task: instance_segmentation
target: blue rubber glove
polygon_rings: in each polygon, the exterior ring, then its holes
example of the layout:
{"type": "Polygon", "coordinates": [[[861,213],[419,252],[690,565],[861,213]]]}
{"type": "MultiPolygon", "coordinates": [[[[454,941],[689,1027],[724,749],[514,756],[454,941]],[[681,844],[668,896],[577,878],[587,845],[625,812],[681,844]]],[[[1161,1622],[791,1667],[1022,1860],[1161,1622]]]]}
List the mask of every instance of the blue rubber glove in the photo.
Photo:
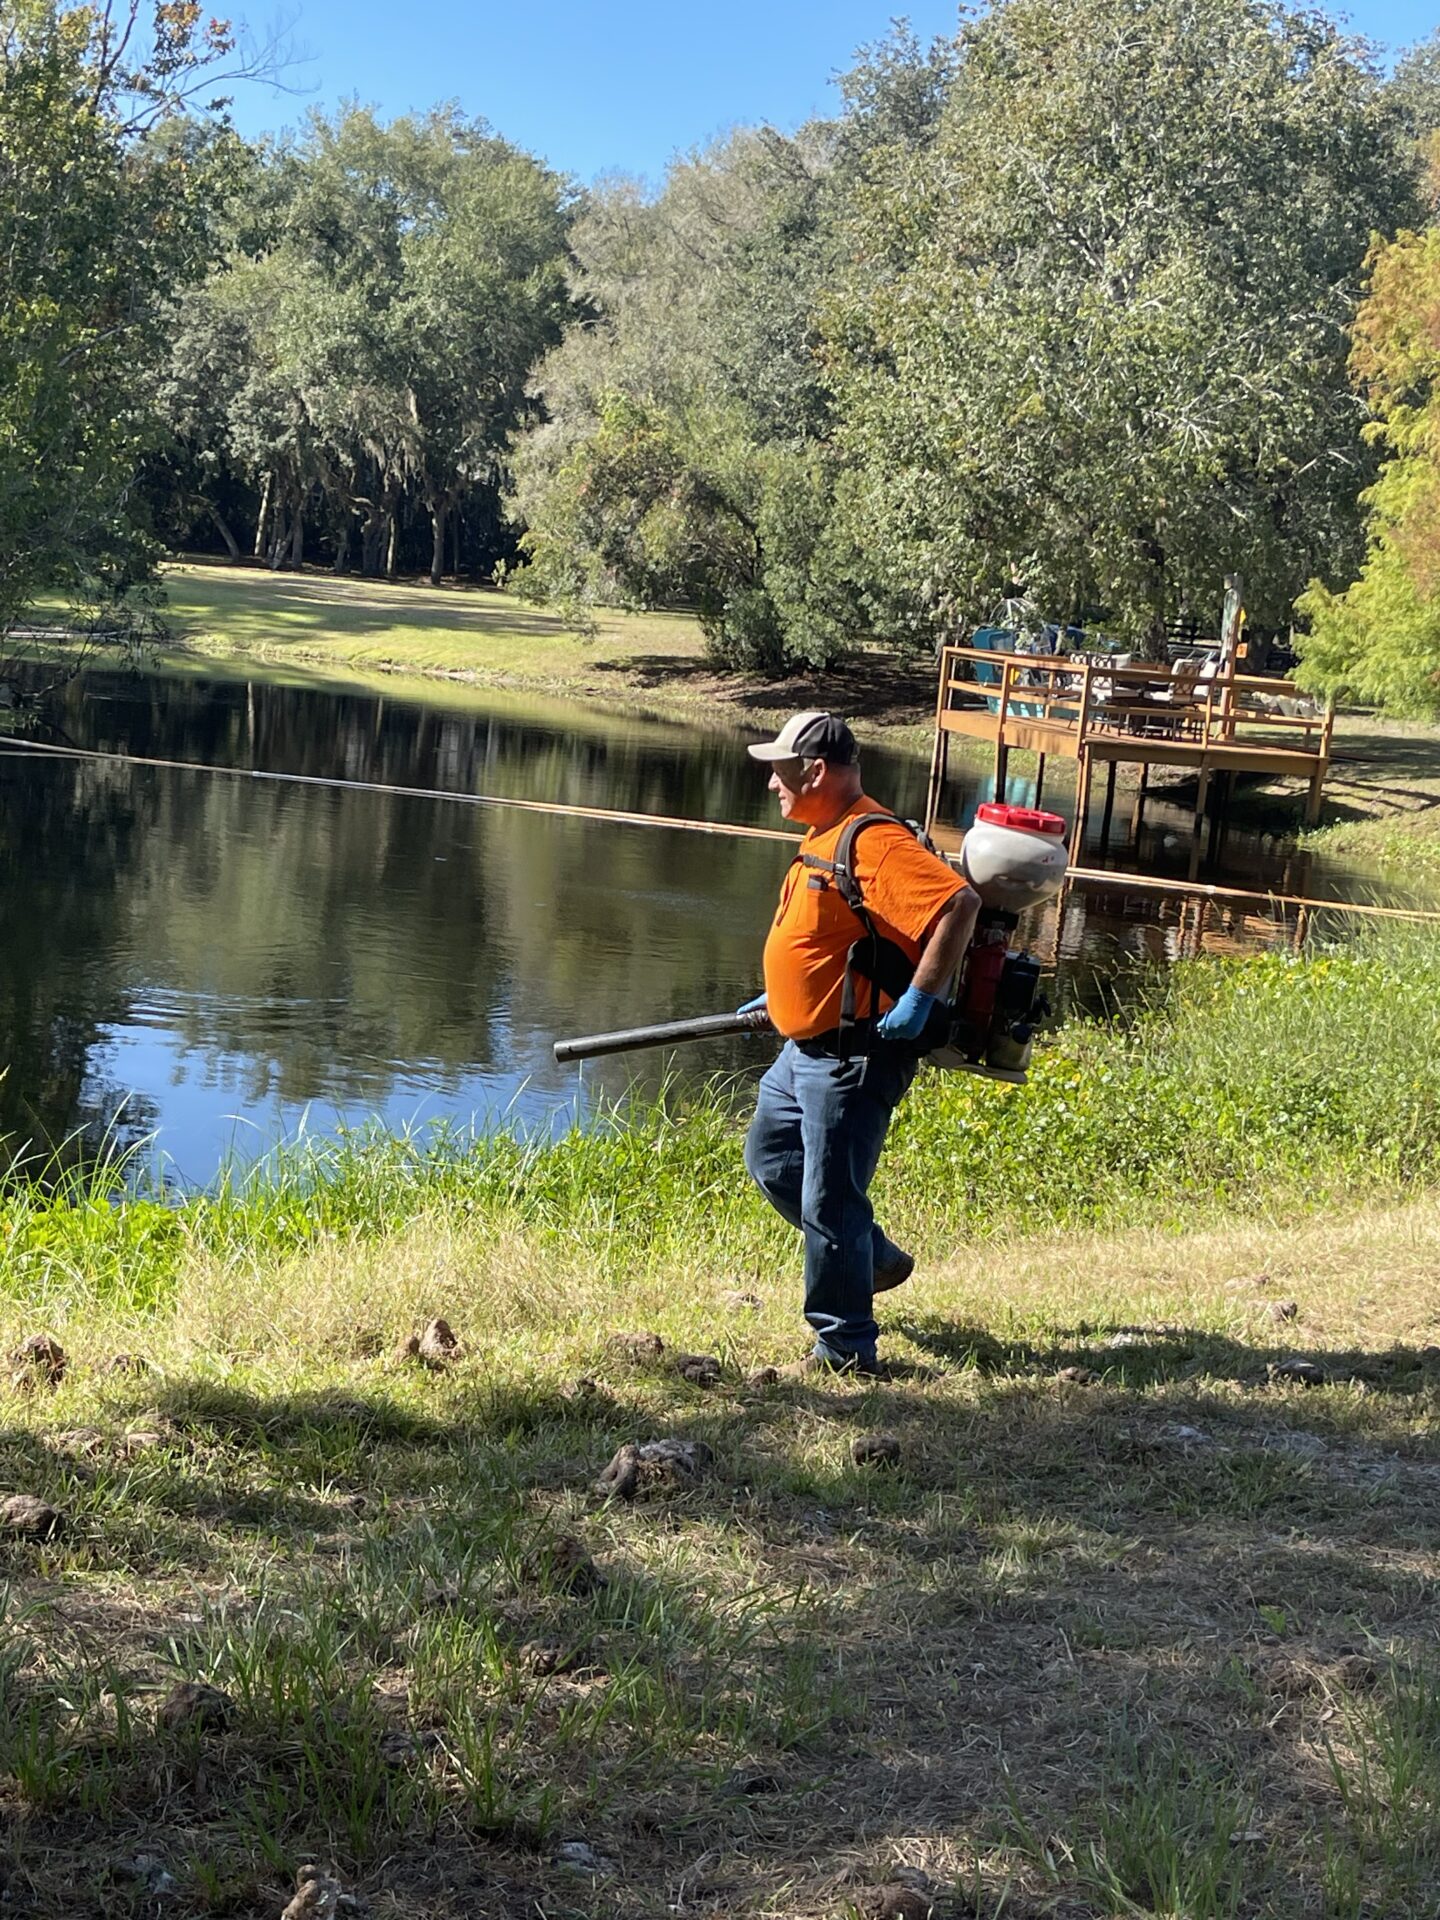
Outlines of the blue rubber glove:
{"type": "Polygon", "coordinates": [[[895,1005],[880,1018],[876,1030],[879,1037],[892,1041],[913,1040],[919,1037],[927,1024],[931,1012],[939,998],[911,984],[905,991],[895,1005]]]}
{"type": "Polygon", "coordinates": [[[768,1002],[767,994],[763,993],[758,996],[742,1004],[736,1011],[741,1014],[755,1011],[766,1010],[768,1002]]]}

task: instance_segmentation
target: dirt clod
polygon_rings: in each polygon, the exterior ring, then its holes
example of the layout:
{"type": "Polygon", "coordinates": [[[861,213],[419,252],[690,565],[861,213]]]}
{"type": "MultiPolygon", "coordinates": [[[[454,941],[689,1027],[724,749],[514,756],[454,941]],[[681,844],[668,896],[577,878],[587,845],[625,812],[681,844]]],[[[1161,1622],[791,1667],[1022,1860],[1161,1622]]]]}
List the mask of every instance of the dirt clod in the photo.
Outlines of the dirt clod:
{"type": "Polygon", "coordinates": [[[608,1337],[607,1346],[617,1357],[633,1365],[642,1365],[654,1362],[664,1354],[665,1344],[661,1336],[653,1331],[615,1332],[608,1337]]]}
{"type": "Polygon", "coordinates": [[[523,1671],[536,1677],[548,1677],[572,1673],[589,1664],[581,1649],[558,1642],[537,1640],[524,1643],[516,1655],[517,1663],[523,1671]]]}
{"type": "Polygon", "coordinates": [[[334,1874],[312,1863],[299,1866],[296,1876],[296,1892],[282,1912],[279,1920],[336,1920],[343,1915],[359,1916],[368,1912],[367,1904],[357,1896],[347,1892],[334,1874]]]}
{"type": "Polygon", "coordinates": [[[1329,1376],[1325,1369],[1317,1363],[1303,1357],[1293,1356],[1268,1365],[1267,1373],[1270,1380],[1282,1383],[1296,1383],[1308,1386],[1321,1386],[1328,1383],[1329,1376]]]}
{"type": "Polygon", "coordinates": [[[10,1356],[12,1387],[19,1391],[58,1387],[67,1372],[68,1358],[60,1343],[48,1334],[36,1333],[26,1337],[10,1356]]]}
{"type": "Polygon", "coordinates": [[[573,1840],[560,1844],[555,1855],[555,1864],[567,1871],[597,1878],[610,1877],[618,1871],[616,1863],[599,1853],[585,1841],[573,1840]]]}
{"type": "Polygon", "coordinates": [[[687,1353],[678,1353],[672,1357],[671,1366],[678,1377],[697,1387],[709,1388],[720,1384],[722,1372],[719,1360],[715,1356],[687,1353]]]}
{"type": "Polygon", "coordinates": [[[721,1294],[722,1303],[731,1310],[736,1312],[761,1310],[763,1303],[761,1297],[752,1292],[736,1289],[729,1289],[721,1294]]]}
{"type": "Polygon", "coordinates": [[[747,1377],[746,1384],[749,1388],[762,1388],[777,1384],[781,1378],[780,1370],[772,1365],[766,1365],[753,1372],[747,1377]]]}
{"type": "Polygon", "coordinates": [[[417,1355],[426,1366],[433,1368],[443,1368],[460,1356],[461,1343],[448,1321],[442,1317],[435,1317],[425,1328],[418,1341],[417,1355]]]}
{"type": "Polygon", "coordinates": [[[232,1697],[207,1683],[190,1681],[177,1684],[159,1705],[156,1714],[156,1727],[174,1731],[222,1732],[233,1723],[236,1710],[232,1697]]]}
{"type": "Polygon", "coordinates": [[[595,1490],[608,1497],[634,1499],[641,1491],[689,1485],[709,1468],[713,1459],[711,1449],[702,1442],[675,1438],[665,1438],[640,1444],[625,1443],[618,1450],[595,1484],[595,1490]]]}
{"type": "Polygon", "coordinates": [[[121,1351],[106,1361],[101,1371],[108,1376],[118,1376],[141,1377],[153,1371],[151,1363],[143,1356],[127,1351],[121,1351]]]}
{"type": "Polygon", "coordinates": [[[857,1436],[851,1443],[851,1456],[854,1463],[860,1466],[893,1466],[899,1464],[902,1456],[901,1444],[897,1436],[889,1431],[857,1436]]]}
{"type": "Polygon", "coordinates": [[[1064,1367],[1058,1370],[1056,1377],[1060,1381],[1068,1384],[1081,1385],[1094,1384],[1100,1377],[1092,1368],[1078,1364],[1064,1367]]]}
{"type": "Polygon", "coordinates": [[[859,1890],[852,1898],[851,1903],[866,1920],[929,1920],[935,1909],[935,1900],[928,1891],[896,1881],[877,1887],[859,1890]]]}
{"type": "Polygon", "coordinates": [[[65,1514],[34,1495],[14,1494],[0,1502],[0,1534],[29,1540],[46,1541],[61,1538],[69,1526],[65,1514]]]}
{"type": "Polygon", "coordinates": [[[572,1535],[561,1534],[533,1555],[527,1565],[528,1576],[534,1584],[549,1585],[553,1590],[581,1597],[600,1590],[606,1585],[606,1577],[581,1541],[572,1535]]]}

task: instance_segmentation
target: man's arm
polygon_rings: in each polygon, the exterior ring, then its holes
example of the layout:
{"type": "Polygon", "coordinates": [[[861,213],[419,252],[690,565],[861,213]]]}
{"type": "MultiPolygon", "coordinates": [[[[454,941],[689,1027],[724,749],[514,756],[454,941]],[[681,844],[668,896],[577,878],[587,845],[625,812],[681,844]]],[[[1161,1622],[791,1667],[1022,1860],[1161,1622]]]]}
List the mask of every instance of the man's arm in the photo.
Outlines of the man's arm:
{"type": "Polygon", "coordinates": [[[940,996],[949,987],[972,936],[980,905],[979,896],[975,888],[967,885],[939,910],[924,936],[911,984],[925,994],[940,996]]]}

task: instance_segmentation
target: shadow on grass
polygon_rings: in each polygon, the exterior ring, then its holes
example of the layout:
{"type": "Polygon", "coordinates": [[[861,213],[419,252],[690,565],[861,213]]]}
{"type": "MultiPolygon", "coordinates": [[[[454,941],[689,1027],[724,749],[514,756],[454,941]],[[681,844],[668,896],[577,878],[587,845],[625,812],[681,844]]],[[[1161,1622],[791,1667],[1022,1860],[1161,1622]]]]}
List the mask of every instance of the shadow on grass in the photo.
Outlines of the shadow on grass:
{"type": "Polygon", "coordinates": [[[637,654],[615,662],[595,661],[594,672],[623,674],[643,687],[712,683],[718,676],[729,681],[725,703],[745,711],[766,710],[787,705],[800,709],[818,704],[834,707],[850,717],[892,724],[914,724],[928,716],[934,704],[935,668],[929,657],[911,658],[879,650],[867,650],[842,659],[829,668],[760,678],[740,675],[710,660],[670,654],[637,654]]]}
{"type": "Polygon", "coordinates": [[[1072,1328],[1057,1327],[1043,1343],[1004,1339],[986,1328],[935,1315],[910,1315],[896,1320],[893,1327],[938,1361],[992,1375],[1049,1375],[1071,1366],[1084,1368],[1120,1387],[1136,1391],[1168,1381],[1225,1381],[1245,1388],[1268,1387],[1276,1370],[1306,1359],[1319,1370],[1315,1377],[1294,1376],[1288,1385],[1351,1386],[1398,1396],[1414,1396],[1440,1385],[1440,1347],[1396,1344],[1382,1350],[1307,1348],[1299,1329],[1293,1339],[1259,1343],[1240,1341],[1210,1330],[1132,1326],[1097,1331],[1085,1323],[1072,1328]]]}
{"type": "MultiPolygon", "coordinates": [[[[1128,1875],[1125,1898],[1202,1920],[1249,1910],[1298,1920],[1321,1909],[1327,1845],[1348,1814],[1317,1756],[1338,1711],[1362,1713],[1394,1649],[1419,1661],[1434,1640],[1427,1546],[1440,1528],[1440,1477],[1374,1460],[1344,1429],[1340,1393],[1278,1388],[1216,1405],[1225,1389],[1259,1387],[1285,1348],[1182,1329],[1067,1329],[1033,1344],[915,1313],[899,1323],[914,1344],[950,1370],[940,1379],[692,1388],[661,1370],[629,1369],[577,1394],[452,1372],[323,1393],[273,1393],[180,1379],[162,1389],[160,1411],[180,1443],[151,1465],[102,1466],[28,1433],[5,1441],[10,1473],[93,1496],[87,1524],[111,1550],[87,1629],[93,1645],[128,1633],[141,1603],[153,1637],[170,1619],[199,1676],[251,1671],[250,1704],[235,1732],[180,1748],[144,1727],[106,1757],[81,1742],[50,1771],[34,1718],[5,1719],[0,1771],[27,1770],[36,1807],[26,1851],[40,1912],[83,1848],[112,1855],[137,1822],[172,1856],[213,1863],[259,1912],[305,1850],[326,1849],[399,1915],[501,1914],[523,1881],[525,1910],[600,1912],[648,1920],[687,1905],[717,1913],[842,1912],[845,1864],[881,1865],[918,1852],[942,1872],[1010,1848],[1024,1898],[1068,1915],[1114,1911],[1083,1877],[1095,1836],[1128,1875]],[[672,1434],[706,1441],[711,1470],[626,1502],[597,1496],[593,1481],[618,1445],[672,1434]],[[114,1599],[116,1578],[145,1578],[146,1554],[106,1521],[121,1511],[112,1485],[180,1515],[166,1542],[167,1585],[114,1599]],[[1228,1906],[1183,1875],[1169,1909],[1140,1883],[1169,1845],[1187,1873],[1242,1858],[1245,1901],[1228,1906]],[[600,1903],[553,1864],[554,1840],[576,1833],[621,1864],[600,1903]],[[598,1677],[526,1677],[520,1646],[536,1635],[583,1648],[598,1677]],[[1105,1806],[1165,1827],[1130,1861],[1102,1818],[1105,1806]],[[1334,1435],[1299,1455],[1266,1444],[1301,1409],[1334,1435]],[[436,1735],[435,1763],[385,1759],[385,1727],[436,1735]],[[181,1589],[187,1575],[238,1590],[239,1626],[181,1589]],[[212,1501],[227,1485],[247,1519],[228,1567],[212,1501]],[[1214,1790],[1267,1838],[1219,1847],[1214,1790]],[[366,1510],[338,1516],[316,1488],[338,1474],[374,1496],[366,1510]],[[851,1442],[880,1429],[896,1437],[892,1466],[856,1464],[851,1442]],[[254,1619],[261,1582],[283,1605],[273,1630],[254,1619]],[[1101,1374],[1093,1385],[1052,1378],[1066,1364],[1101,1374]],[[250,1531],[257,1496],[271,1537],[250,1531]]],[[[1406,1349],[1340,1360],[1382,1370],[1380,1411],[1400,1415],[1431,1380],[1423,1355],[1406,1349]]],[[[63,1719],[60,1692],[32,1674],[13,1695],[63,1719]]],[[[2,1556],[10,1579],[65,1554],[11,1546],[2,1556]]],[[[99,1567],[79,1554],[67,1578],[99,1567]]]]}

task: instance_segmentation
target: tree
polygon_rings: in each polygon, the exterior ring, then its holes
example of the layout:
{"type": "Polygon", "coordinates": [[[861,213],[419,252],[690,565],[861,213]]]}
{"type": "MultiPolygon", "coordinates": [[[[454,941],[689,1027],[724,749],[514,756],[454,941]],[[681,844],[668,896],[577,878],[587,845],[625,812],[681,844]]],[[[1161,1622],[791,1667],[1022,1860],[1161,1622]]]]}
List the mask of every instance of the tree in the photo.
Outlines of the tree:
{"type": "Polygon", "coordinates": [[[245,70],[227,28],[187,0],[65,11],[45,0],[8,0],[0,9],[0,631],[40,588],[60,586],[79,601],[121,592],[148,568],[147,544],[127,508],[137,466],[154,428],[144,404],[144,369],[160,354],[172,295],[203,273],[212,249],[210,210],[233,149],[218,102],[192,112],[196,92],[245,70]]]}
{"type": "Polygon", "coordinates": [[[1391,455],[1366,496],[1368,545],[1357,579],[1340,594],[1315,581],[1299,603],[1311,629],[1299,643],[1303,661],[1296,678],[1313,690],[1375,703],[1395,714],[1430,717],[1440,714],[1440,229],[1432,225],[1377,246],[1372,256],[1368,293],[1356,321],[1352,366],[1377,418],[1373,436],[1391,455]]]}
{"type": "Polygon", "coordinates": [[[572,234],[576,321],[534,376],[546,417],[517,446],[514,512],[526,531],[520,588],[574,606],[683,598],[698,610],[712,656],[726,665],[777,671],[793,663],[823,666],[852,645],[864,628],[853,543],[833,518],[837,476],[831,398],[817,353],[820,295],[839,262],[841,210],[879,142],[931,137],[946,61],[902,33],[869,55],[847,82],[847,113],[787,138],[768,128],[746,130],[672,166],[662,193],[651,199],[628,181],[611,181],[593,193],[572,234]]]}
{"type": "Polygon", "coordinates": [[[487,129],[449,109],[383,124],[367,111],[352,108],[332,120],[315,114],[303,135],[263,154],[231,214],[232,242],[226,261],[181,317],[162,396],[177,441],[168,476],[172,491],[208,474],[207,512],[228,476],[243,475],[257,503],[255,550],[273,565],[300,564],[311,519],[322,527],[337,569],[345,569],[358,523],[362,571],[395,573],[402,514],[423,510],[432,528],[430,576],[437,585],[445,569],[446,527],[461,502],[498,498],[509,435],[528,413],[527,376],[537,357],[558,338],[567,306],[564,266],[568,197],[560,179],[487,129]]]}
{"type": "Polygon", "coordinates": [[[1062,616],[1102,607],[1117,629],[1156,652],[1171,616],[1212,602],[1224,570],[1242,571],[1253,618],[1280,622],[1309,575],[1343,564],[1356,543],[1355,493],[1367,470],[1362,407],[1345,378],[1345,339],[1371,230],[1392,231],[1413,205],[1413,177],[1397,160],[1398,117],[1363,49],[1316,16],[1255,0],[1007,0],[963,26],[938,136],[929,146],[880,152],[852,207],[850,267],[824,306],[851,537],[874,557],[868,600],[880,626],[925,638],[983,617],[1013,577],[1062,616]]]}

